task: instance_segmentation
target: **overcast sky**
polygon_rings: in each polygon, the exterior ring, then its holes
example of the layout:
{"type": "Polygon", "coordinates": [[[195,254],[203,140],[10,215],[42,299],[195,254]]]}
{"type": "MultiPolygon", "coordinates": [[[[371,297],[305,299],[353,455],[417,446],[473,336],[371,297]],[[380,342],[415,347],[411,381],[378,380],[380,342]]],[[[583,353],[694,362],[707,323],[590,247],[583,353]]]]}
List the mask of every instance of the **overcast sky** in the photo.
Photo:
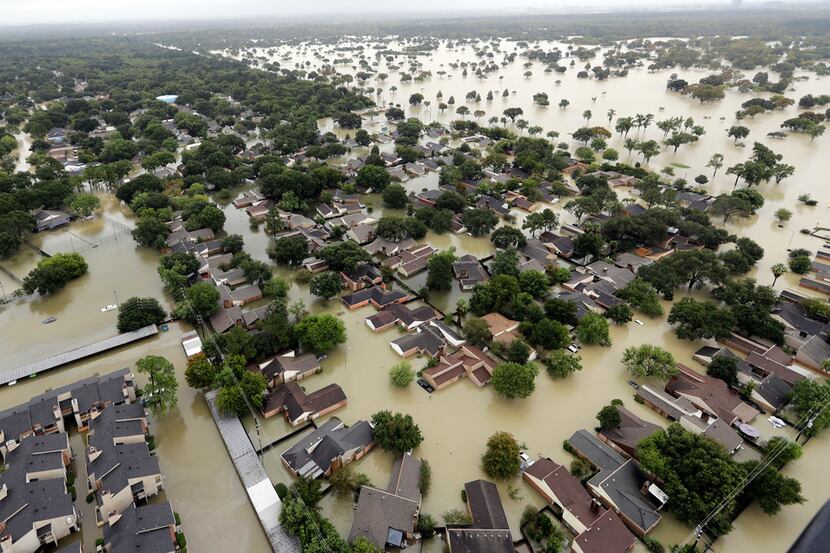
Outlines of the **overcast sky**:
{"type": "MultiPolygon", "coordinates": [[[[343,14],[348,9],[353,14],[388,14],[404,9],[411,13],[469,13],[476,10],[508,10],[517,12],[573,10],[590,8],[621,8],[625,6],[650,7],[698,7],[704,5],[728,5],[731,0],[507,0],[419,0],[409,3],[386,0],[310,0],[304,3],[293,0],[0,0],[0,25],[20,25],[50,23],[128,21],[244,18],[252,16],[266,15],[271,17],[343,14]]],[[[757,3],[761,0],[744,0],[744,4],[757,3]]]]}

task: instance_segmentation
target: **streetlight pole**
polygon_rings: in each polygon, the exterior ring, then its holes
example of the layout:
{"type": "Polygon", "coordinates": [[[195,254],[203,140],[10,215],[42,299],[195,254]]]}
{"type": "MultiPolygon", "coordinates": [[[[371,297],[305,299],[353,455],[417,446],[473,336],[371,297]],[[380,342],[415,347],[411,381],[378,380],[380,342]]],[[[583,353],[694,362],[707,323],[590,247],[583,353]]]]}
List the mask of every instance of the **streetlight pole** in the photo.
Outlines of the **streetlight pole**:
{"type": "Polygon", "coordinates": [[[113,291],[113,292],[115,299],[117,308],[118,307],[120,307],[119,301],[118,298],[117,293],[114,289],[113,291]]]}

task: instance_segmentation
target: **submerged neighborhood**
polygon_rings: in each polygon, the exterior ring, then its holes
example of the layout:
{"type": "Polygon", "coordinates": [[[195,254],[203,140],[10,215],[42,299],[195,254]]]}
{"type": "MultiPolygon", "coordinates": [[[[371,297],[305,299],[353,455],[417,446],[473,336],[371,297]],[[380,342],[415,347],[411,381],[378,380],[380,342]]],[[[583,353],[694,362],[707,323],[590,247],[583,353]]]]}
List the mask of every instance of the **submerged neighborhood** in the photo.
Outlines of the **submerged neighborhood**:
{"type": "Polygon", "coordinates": [[[826,163],[830,15],[824,7],[741,7],[690,12],[589,14],[424,21],[214,28],[211,32],[161,29],[65,38],[34,33],[0,39],[0,319],[4,355],[0,369],[0,547],[4,553],[180,553],[190,551],[536,553],[686,553],[710,551],[787,551],[830,495],[821,462],[830,454],[830,228],[822,169],[826,163]]]}

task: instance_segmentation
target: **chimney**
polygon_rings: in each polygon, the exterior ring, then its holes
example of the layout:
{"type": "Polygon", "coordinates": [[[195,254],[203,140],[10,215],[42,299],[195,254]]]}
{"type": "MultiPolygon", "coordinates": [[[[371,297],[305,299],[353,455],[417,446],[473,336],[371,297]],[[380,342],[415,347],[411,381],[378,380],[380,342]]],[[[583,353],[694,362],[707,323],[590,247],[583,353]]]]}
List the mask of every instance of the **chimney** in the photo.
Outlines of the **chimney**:
{"type": "Polygon", "coordinates": [[[599,501],[595,498],[592,498],[591,501],[590,507],[591,511],[595,513],[599,512],[601,505],[599,501]]]}

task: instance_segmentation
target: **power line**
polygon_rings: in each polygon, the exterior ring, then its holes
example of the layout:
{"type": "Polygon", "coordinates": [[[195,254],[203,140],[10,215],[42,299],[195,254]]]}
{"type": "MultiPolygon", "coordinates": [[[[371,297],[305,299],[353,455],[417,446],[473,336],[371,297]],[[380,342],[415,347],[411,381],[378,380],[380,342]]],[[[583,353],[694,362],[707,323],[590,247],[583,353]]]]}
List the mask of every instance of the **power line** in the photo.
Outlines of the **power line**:
{"type": "MultiPolygon", "coordinates": [[[[692,538],[699,539],[708,524],[726,508],[746,487],[775,461],[788,446],[789,440],[785,439],[772,450],[766,453],[759,463],[742,480],[687,536],[679,546],[682,547],[688,544],[692,538]]],[[[830,390],[824,392],[822,402],[814,406],[793,426],[792,433],[798,432],[794,440],[807,428],[811,428],[815,420],[830,404],[830,390]]]]}
{"type": "MultiPolygon", "coordinates": [[[[201,315],[195,312],[189,302],[185,299],[182,303],[189,311],[198,325],[202,330],[203,335],[212,342],[224,367],[225,361],[225,354],[222,350],[219,342],[216,338],[216,333],[209,329],[201,315]]],[[[235,384],[239,389],[245,403],[254,421],[258,439],[260,446],[258,450],[258,455],[263,458],[261,434],[263,428],[257,415],[249,401],[246,393],[242,388],[233,368],[229,369],[235,384]]],[[[332,553],[319,526],[315,517],[315,513],[310,509],[294,486],[288,486],[288,490],[293,493],[295,497],[302,505],[314,527],[322,545],[328,553],[332,553]]],[[[269,444],[275,441],[266,436],[269,444]]],[[[184,286],[180,285],[183,295],[185,294],[184,286]]]]}

